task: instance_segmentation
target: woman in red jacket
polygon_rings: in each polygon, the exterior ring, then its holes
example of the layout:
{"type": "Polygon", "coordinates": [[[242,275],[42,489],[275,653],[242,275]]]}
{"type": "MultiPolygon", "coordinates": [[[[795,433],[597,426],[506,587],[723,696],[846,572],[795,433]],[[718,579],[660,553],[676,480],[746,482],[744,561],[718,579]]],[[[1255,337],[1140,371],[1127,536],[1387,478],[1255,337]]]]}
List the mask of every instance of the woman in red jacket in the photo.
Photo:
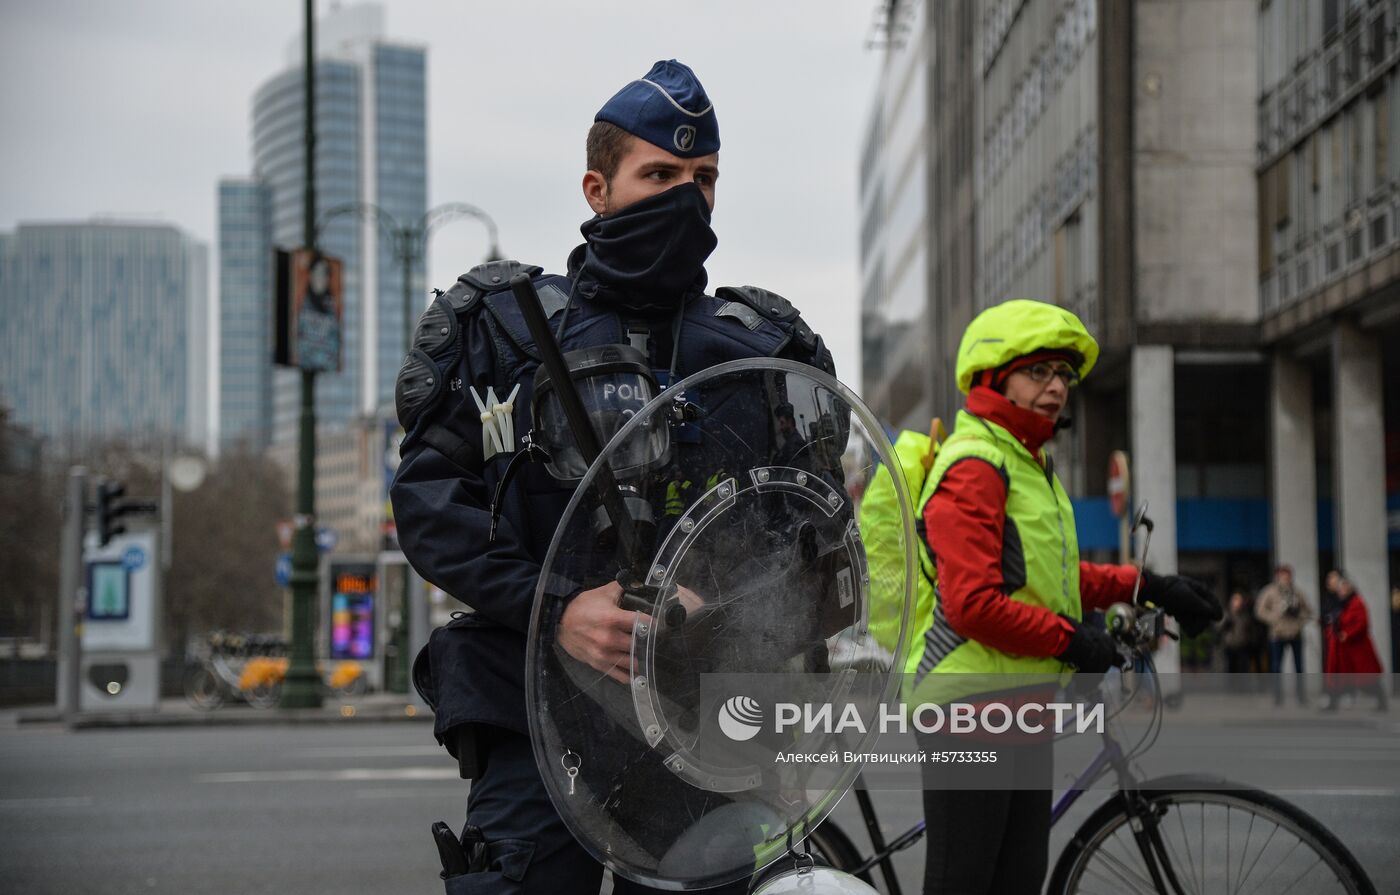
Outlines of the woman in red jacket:
{"type": "Polygon", "coordinates": [[[1327,575],[1326,585],[1339,601],[1337,611],[1331,615],[1326,626],[1327,652],[1324,670],[1329,700],[1323,710],[1336,711],[1342,693],[1357,691],[1367,692],[1377,697],[1377,711],[1387,710],[1387,699],[1381,680],[1382,667],[1369,633],[1369,616],[1364,601],[1344,574],[1335,569],[1327,575]]]}

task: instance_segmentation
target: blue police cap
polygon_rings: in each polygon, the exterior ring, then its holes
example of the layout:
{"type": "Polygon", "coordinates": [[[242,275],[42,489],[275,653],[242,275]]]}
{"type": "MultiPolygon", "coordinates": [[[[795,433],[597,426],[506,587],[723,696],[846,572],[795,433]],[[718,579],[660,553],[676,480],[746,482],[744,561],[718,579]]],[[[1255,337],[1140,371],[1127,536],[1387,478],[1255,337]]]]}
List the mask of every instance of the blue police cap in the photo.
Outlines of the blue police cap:
{"type": "Polygon", "coordinates": [[[712,104],[695,74],[689,67],[675,60],[664,60],[657,62],[643,78],[630,82],[614,95],[597,113],[594,120],[610,122],[627,132],[680,157],[693,158],[717,152],[720,147],[718,125],[712,104]]]}

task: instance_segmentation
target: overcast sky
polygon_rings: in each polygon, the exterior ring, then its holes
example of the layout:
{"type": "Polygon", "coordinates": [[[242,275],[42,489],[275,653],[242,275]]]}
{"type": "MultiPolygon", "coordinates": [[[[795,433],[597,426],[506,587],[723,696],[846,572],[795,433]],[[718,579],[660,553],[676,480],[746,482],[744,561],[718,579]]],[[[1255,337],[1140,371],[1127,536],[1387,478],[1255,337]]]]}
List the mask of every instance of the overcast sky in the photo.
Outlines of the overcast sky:
{"type": "MultiPolygon", "coordinates": [[[[879,54],[863,49],[876,3],[859,0],[715,0],[547,0],[386,0],[388,37],[428,50],[429,204],[463,200],[485,209],[498,224],[504,254],[558,271],[579,236],[577,226],[591,214],[580,196],[584,136],[598,107],[623,84],[642,75],[658,58],[677,58],[695,68],[715,104],[723,140],[710,284],[757,284],[788,296],[832,346],[842,381],[858,386],[858,282],[856,185],[859,144],[874,90],[879,54]]],[[[162,219],[209,243],[216,264],[216,181],[222,176],[250,173],[250,99],[258,85],[286,66],[285,47],[300,30],[302,2],[288,0],[0,0],[0,231],[22,222],[86,219],[97,214],[162,219]]],[[[440,230],[431,243],[430,280],[443,288],[486,253],[486,238],[479,224],[463,219],[440,230]]]]}

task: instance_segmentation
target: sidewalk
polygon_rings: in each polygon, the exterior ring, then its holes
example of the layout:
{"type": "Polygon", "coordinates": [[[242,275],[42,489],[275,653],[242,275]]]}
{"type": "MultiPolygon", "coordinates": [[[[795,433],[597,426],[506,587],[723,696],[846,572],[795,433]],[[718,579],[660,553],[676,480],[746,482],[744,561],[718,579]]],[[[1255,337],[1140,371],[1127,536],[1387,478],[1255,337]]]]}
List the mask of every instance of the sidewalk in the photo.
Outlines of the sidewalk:
{"type": "MultiPolygon", "coordinates": [[[[1386,730],[1400,733],[1400,712],[1393,707],[1387,713],[1372,710],[1373,699],[1366,698],[1346,703],[1335,712],[1325,712],[1320,709],[1325,699],[1319,698],[1302,707],[1290,697],[1282,706],[1276,706],[1270,694],[1229,694],[1217,692],[1192,692],[1188,690],[1176,705],[1168,704],[1163,721],[1172,727],[1203,726],[1246,728],[1269,727],[1300,728],[1356,728],[1386,730]]],[[[1129,709],[1130,714],[1141,714],[1147,711],[1146,703],[1135,702],[1129,709]]]]}
{"type": "MultiPolygon", "coordinates": [[[[327,697],[322,707],[303,709],[260,709],[238,704],[228,704],[212,711],[200,711],[181,698],[162,699],[157,710],[134,711],[124,710],[82,713],[68,725],[70,729],[199,726],[335,724],[348,723],[431,722],[434,714],[415,695],[378,692],[346,700],[327,697]]],[[[29,706],[14,708],[0,708],[0,729],[32,724],[64,724],[64,718],[56,706],[29,706]]]]}

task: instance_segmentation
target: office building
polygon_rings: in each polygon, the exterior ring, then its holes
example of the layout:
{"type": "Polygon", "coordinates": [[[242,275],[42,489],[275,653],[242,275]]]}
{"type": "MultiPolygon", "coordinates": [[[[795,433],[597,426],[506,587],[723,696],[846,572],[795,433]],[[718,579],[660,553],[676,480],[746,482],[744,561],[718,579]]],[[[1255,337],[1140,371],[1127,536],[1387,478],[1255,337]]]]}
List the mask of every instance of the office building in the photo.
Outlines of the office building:
{"type": "MultiPolygon", "coordinates": [[[[342,369],[316,377],[317,422],[335,429],[392,401],[393,385],[403,354],[403,278],[391,239],[368,204],[377,207],[401,225],[416,224],[426,211],[426,113],[425,50],[386,39],[382,7],[366,4],[337,7],[318,22],[316,34],[316,203],[322,250],[344,260],[342,369]]],[[[220,220],[250,239],[254,185],[265,190],[268,247],[295,247],[304,244],[303,64],[301,36],[289,41],[285,69],[270,78],[255,91],[252,113],[252,178],[221,193],[220,220]]],[[[274,443],[295,441],[299,428],[301,389],[298,371],[276,368],[265,386],[262,375],[243,368],[258,361],[245,347],[271,342],[265,331],[239,345],[221,345],[223,376],[233,375],[239,391],[229,395],[227,426],[232,432],[267,432],[274,443]],[[266,423],[249,423],[243,414],[249,407],[262,414],[269,405],[271,417],[266,423]]],[[[252,307],[244,288],[252,283],[247,254],[234,251],[219,279],[233,290],[220,301],[237,308],[252,307]]],[[[411,273],[412,294],[427,295],[421,259],[411,273]]],[[[260,326],[271,326],[270,309],[260,326]]]]}
{"type": "Polygon", "coordinates": [[[242,444],[253,450],[261,450],[271,442],[272,402],[272,268],[270,206],[267,187],[255,180],[225,179],[218,186],[219,304],[219,440],[224,445],[242,444]]]}
{"type": "Polygon", "coordinates": [[[12,421],[47,439],[59,454],[74,454],[97,442],[115,439],[148,446],[183,444],[205,448],[209,432],[208,368],[207,247],[172,226],[160,223],[94,220],[80,223],[23,223],[0,241],[0,398],[10,408],[12,421]]]}
{"type": "Polygon", "coordinates": [[[958,338],[974,312],[1013,297],[1038,298],[1070,308],[1096,333],[1104,354],[1071,406],[1076,425],[1055,440],[1056,467],[1075,501],[1081,545],[1090,557],[1113,557],[1117,539],[1105,496],[1109,452],[1129,451],[1135,501],[1149,501],[1155,521],[1152,565],[1202,578],[1220,594],[1261,586],[1275,562],[1289,562],[1314,599],[1326,567],[1345,566],[1384,619],[1396,556],[1387,554],[1387,499],[1394,514],[1397,462],[1396,364],[1383,348],[1400,324],[1400,257],[1393,257],[1399,153],[1393,152],[1396,4],[1243,0],[1110,3],[1103,0],[890,0],[880,12],[900,41],[889,41],[862,165],[862,209],[885,209],[862,224],[865,389],[877,411],[897,427],[925,428],[931,414],[950,419],[962,399],[950,386],[958,338]],[[923,307],[898,297],[904,264],[925,252],[923,307]],[[907,157],[909,131],[924,134],[924,158],[907,157]],[[922,203],[922,219],[892,211],[897,201],[922,203]],[[920,76],[907,74],[908,65],[923,66],[924,103],[912,102],[920,76]],[[924,198],[913,175],[920,168],[931,173],[924,198]]]}
{"type": "Polygon", "coordinates": [[[1400,578],[1400,353],[1393,347],[1400,338],[1400,190],[1399,3],[1275,0],[1259,9],[1257,144],[1259,341],[1269,363],[1270,475],[1274,547],[1279,559],[1293,563],[1301,580],[1311,582],[1332,566],[1344,569],[1367,601],[1377,647],[1388,664],[1390,590],[1400,578]]]}

